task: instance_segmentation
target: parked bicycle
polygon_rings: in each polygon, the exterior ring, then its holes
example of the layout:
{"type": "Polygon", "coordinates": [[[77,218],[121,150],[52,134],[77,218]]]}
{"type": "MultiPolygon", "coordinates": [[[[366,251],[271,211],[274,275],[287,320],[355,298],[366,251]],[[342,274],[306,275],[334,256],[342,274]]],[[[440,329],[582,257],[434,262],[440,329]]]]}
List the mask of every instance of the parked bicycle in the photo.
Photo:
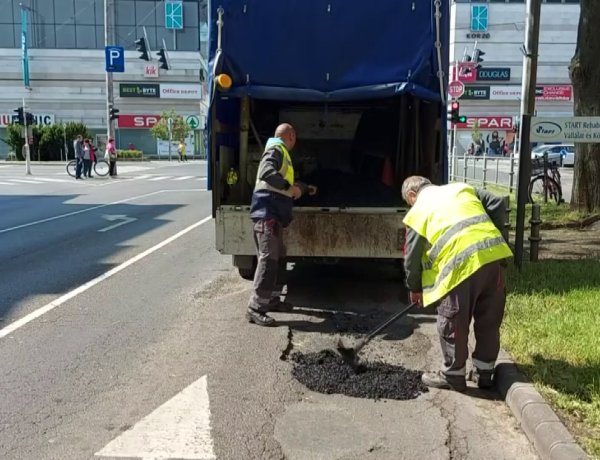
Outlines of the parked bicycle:
{"type": "MultiPolygon", "coordinates": [[[[108,175],[109,171],[109,164],[105,159],[100,159],[95,162],[93,166],[95,174],[102,177],[108,175]]],[[[68,162],[66,167],[67,173],[72,177],[76,177],[77,160],[72,160],[68,162]]]]}
{"type": "Polygon", "coordinates": [[[545,156],[532,159],[532,178],[529,185],[528,195],[530,203],[544,203],[549,200],[554,201],[558,204],[563,203],[561,178],[558,165],[555,163],[549,164],[545,156]]]}

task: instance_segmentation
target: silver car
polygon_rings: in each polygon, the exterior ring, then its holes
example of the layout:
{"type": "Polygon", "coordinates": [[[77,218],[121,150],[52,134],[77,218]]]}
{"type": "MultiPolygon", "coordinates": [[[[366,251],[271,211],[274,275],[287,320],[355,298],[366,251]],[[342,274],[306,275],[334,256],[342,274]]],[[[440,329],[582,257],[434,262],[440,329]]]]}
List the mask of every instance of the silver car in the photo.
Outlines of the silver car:
{"type": "Polygon", "coordinates": [[[566,155],[569,151],[574,151],[574,144],[546,144],[536,146],[532,151],[532,159],[539,158],[543,158],[545,153],[547,153],[548,159],[549,164],[553,164],[557,165],[562,166],[563,160],[566,155]]]}

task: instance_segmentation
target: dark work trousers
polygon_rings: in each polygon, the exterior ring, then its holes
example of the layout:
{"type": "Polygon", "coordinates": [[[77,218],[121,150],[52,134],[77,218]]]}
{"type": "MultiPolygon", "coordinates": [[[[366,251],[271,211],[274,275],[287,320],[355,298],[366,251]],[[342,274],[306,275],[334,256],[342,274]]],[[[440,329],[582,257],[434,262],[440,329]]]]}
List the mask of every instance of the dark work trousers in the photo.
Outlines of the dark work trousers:
{"type": "Polygon", "coordinates": [[[77,158],[76,169],[76,178],[80,178],[82,173],[83,165],[83,159],[81,158],[77,158]]]}
{"type": "Polygon", "coordinates": [[[253,292],[250,299],[249,306],[252,309],[265,312],[272,306],[276,304],[280,301],[279,296],[274,293],[277,286],[285,282],[284,277],[286,269],[286,252],[283,239],[283,228],[280,223],[273,219],[258,220],[254,225],[254,238],[257,251],[257,256],[258,260],[253,285],[253,292]]]}
{"type": "Polygon", "coordinates": [[[112,160],[110,160],[109,163],[109,175],[111,176],[115,176],[116,174],[116,161],[112,160]]]}
{"type": "Polygon", "coordinates": [[[83,173],[84,177],[89,177],[91,176],[92,160],[83,159],[83,173]]]}
{"type": "Polygon", "coordinates": [[[447,375],[465,375],[468,355],[468,341],[470,322],[474,320],[474,330],[476,343],[472,357],[473,365],[480,370],[493,370],[500,346],[500,327],[503,319],[506,296],[505,290],[504,269],[499,261],[485,265],[451,291],[442,301],[438,309],[438,318],[437,323],[443,357],[443,372],[447,375]]]}

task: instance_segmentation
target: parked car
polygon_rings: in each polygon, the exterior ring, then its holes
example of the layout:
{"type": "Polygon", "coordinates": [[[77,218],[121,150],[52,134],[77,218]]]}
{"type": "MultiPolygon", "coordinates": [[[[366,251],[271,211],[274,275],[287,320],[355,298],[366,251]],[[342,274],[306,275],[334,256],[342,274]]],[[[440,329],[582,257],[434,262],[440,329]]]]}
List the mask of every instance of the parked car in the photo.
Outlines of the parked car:
{"type": "Polygon", "coordinates": [[[564,157],[569,150],[574,151],[574,144],[543,144],[535,147],[532,151],[532,159],[539,158],[543,158],[545,153],[547,153],[548,159],[549,164],[554,164],[562,166],[564,157]]]}
{"type": "Polygon", "coordinates": [[[572,167],[574,166],[575,158],[575,150],[574,146],[568,146],[563,157],[563,166],[568,166],[572,167]]]}

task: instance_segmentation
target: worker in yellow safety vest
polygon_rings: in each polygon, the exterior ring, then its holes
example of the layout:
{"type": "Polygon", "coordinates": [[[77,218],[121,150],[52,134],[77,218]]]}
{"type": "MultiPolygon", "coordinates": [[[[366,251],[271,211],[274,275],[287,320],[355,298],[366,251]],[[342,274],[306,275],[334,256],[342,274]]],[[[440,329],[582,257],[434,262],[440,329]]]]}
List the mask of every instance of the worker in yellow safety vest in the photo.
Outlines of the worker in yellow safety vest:
{"type": "Polygon", "coordinates": [[[407,286],[410,291],[410,300],[423,306],[439,304],[437,323],[443,357],[443,368],[437,372],[423,374],[422,379],[427,386],[466,391],[466,362],[468,358],[468,339],[470,323],[473,318],[476,343],[472,357],[473,379],[480,388],[490,388],[493,383],[493,375],[500,344],[499,333],[505,306],[504,264],[513,255],[501,232],[506,218],[505,199],[463,183],[436,186],[422,176],[412,176],[405,180],[402,187],[403,198],[411,207],[404,220],[406,227],[404,259],[407,286]]]}
{"type": "Polygon", "coordinates": [[[254,236],[258,258],[253,285],[253,291],[250,299],[246,316],[250,322],[263,326],[272,326],[276,321],[266,313],[274,311],[290,311],[294,308],[288,302],[282,302],[276,288],[285,284],[286,258],[286,250],[283,237],[283,231],[292,221],[293,202],[306,193],[313,196],[317,191],[317,187],[296,181],[290,152],[296,144],[296,132],[291,125],[285,123],[278,126],[273,137],[268,140],[258,168],[256,182],[251,203],[250,216],[254,224],[254,236]]]}

